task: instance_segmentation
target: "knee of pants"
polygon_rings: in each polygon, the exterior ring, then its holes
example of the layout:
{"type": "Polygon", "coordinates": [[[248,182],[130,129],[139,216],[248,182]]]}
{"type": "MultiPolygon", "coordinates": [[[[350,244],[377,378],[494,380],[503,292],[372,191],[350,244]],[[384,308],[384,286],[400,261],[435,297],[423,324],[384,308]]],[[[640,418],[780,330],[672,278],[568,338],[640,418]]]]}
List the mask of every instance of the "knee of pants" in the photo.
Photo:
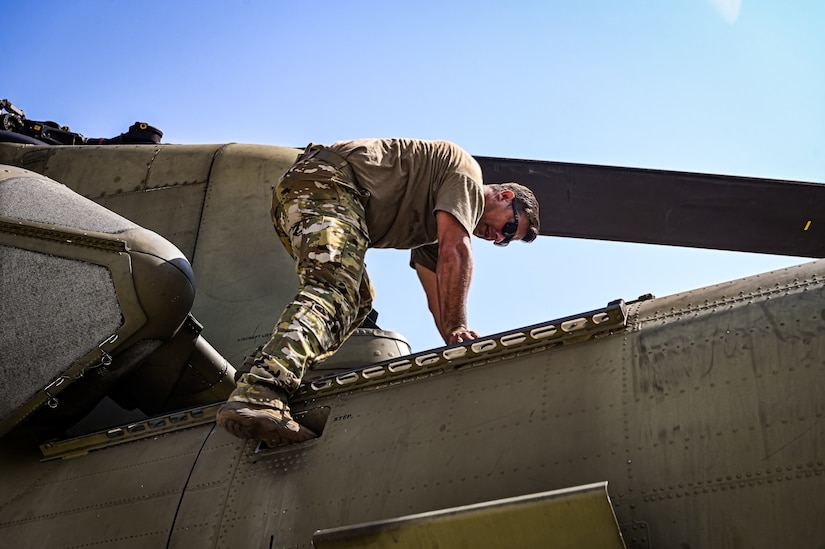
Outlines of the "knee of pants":
{"type": "Polygon", "coordinates": [[[366,271],[364,259],[368,245],[366,236],[348,223],[333,219],[323,218],[314,227],[323,226],[322,230],[311,231],[302,233],[300,246],[296,248],[297,272],[302,286],[314,286],[342,294],[343,301],[356,305],[360,302],[363,291],[361,287],[366,271]]]}
{"type": "Polygon", "coordinates": [[[362,277],[359,289],[359,306],[354,323],[354,328],[360,326],[372,309],[374,298],[374,290],[368,275],[365,269],[362,277]]]}
{"type": "Polygon", "coordinates": [[[353,300],[338,291],[332,291],[314,286],[308,286],[302,288],[295,302],[303,304],[300,314],[296,315],[296,321],[313,332],[326,349],[347,338],[360,323],[372,307],[365,307],[357,297],[353,300]]]}

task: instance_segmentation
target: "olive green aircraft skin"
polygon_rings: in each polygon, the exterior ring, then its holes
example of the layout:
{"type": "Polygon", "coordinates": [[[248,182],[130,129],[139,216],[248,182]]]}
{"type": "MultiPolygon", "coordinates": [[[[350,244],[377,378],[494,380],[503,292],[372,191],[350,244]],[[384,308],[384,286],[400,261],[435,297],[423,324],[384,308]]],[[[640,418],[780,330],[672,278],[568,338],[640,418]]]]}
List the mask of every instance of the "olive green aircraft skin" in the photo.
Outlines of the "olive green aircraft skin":
{"type": "MultiPolygon", "coordinates": [[[[134,417],[110,409],[97,412],[109,421],[100,437],[44,441],[24,421],[0,439],[0,540],[9,546],[80,547],[312,547],[314,532],[503,499],[605,482],[625,546],[636,548],[773,547],[821,547],[825,539],[825,421],[825,262],[814,262],[666,297],[608,304],[604,308],[454,346],[405,356],[404,338],[390,332],[364,333],[364,340],[390,339],[352,369],[328,365],[330,375],[305,384],[295,408],[321,436],[305,443],[271,449],[233,438],[208,421],[217,399],[207,391],[195,408],[134,417]]],[[[192,314],[203,326],[202,337],[234,366],[266,338],[275,317],[296,288],[292,263],[275,239],[268,215],[270,189],[297,154],[297,149],[251,145],[58,147],[0,144],[0,162],[44,175],[169,240],[191,261],[197,282],[192,314]]],[[[536,523],[505,539],[469,539],[471,547],[530,547],[529,536],[547,526],[536,523]]],[[[569,541],[589,530],[615,530],[615,523],[570,520],[569,541]]],[[[357,338],[346,345],[372,345],[357,338]]]]}

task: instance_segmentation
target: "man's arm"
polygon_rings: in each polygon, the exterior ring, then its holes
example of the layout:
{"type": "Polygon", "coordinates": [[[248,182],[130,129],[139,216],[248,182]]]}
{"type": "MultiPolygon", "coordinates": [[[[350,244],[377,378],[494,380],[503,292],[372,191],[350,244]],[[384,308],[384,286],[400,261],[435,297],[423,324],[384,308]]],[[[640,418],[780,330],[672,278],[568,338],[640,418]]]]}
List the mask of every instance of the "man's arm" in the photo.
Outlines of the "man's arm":
{"type": "Polygon", "coordinates": [[[424,290],[427,298],[428,307],[432,315],[439,334],[442,334],[440,313],[438,299],[438,289],[436,273],[419,263],[415,263],[414,266],[419,279],[424,290]]]}
{"type": "MultiPolygon", "coordinates": [[[[438,317],[431,304],[430,307],[436,319],[436,324],[445,342],[451,344],[477,338],[479,334],[467,328],[467,299],[472,273],[472,254],[470,236],[465,229],[451,213],[440,210],[436,212],[438,232],[439,253],[435,276],[437,293],[438,317]]],[[[428,284],[422,280],[426,293],[428,284]]]]}

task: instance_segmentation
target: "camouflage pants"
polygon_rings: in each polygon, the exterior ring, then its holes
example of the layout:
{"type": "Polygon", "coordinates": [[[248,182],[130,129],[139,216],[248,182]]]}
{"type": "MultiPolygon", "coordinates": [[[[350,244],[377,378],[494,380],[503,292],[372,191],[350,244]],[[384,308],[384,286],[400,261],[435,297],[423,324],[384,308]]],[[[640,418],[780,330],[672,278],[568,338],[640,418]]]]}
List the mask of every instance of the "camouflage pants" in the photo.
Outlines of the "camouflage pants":
{"type": "Polygon", "coordinates": [[[287,305],[273,331],[271,338],[262,349],[264,360],[253,365],[250,371],[241,377],[231,399],[250,402],[265,400],[260,397],[267,392],[254,389],[254,384],[265,384],[291,395],[298,387],[306,371],[335,352],[362,322],[372,307],[373,293],[364,262],[369,240],[365,222],[365,195],[346,175],[327,163],[312,159],[295,164],[284,176],[274,190],[271,213],[276,230],[284,246],[295,259],[300,288],[292,302],[287,305]]]}

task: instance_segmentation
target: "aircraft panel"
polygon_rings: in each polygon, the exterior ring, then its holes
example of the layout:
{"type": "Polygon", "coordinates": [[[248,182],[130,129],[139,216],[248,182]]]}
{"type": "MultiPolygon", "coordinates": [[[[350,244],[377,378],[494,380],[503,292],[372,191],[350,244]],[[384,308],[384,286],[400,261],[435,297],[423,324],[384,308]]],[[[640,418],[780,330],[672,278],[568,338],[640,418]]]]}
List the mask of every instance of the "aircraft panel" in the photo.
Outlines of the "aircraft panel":
{"type": "Polygon", "coordinates": [[[144,193],[106,196],[95,199],[97,203],[133,221],[143,227],[162,235],[180,250],[191,263],[194,253],[206,190],[206,182],[182,186],[165,188],[153,191],[150,196],[144,193]]]}
{"type": "Polygon", "coordinates": [[[33,476],[42,474],[42,469],[46,468],[39,461],[41,457],[36,438],[26,433],[12,431],[12,432],[3,436],[3,444],[0,448],[0,493],[0,539],[2,539],[3,525],[5,525],[7,508],[30,490],[33,476]]]}
{"type": "Polygon", "coordinates": [[[0,161],[22,167],[48,176],[68,186],[78,193],[93,200],[106,196],[205,183],[208,179],[213,160],[224,145],[156,145],[78,146],[45,147],[33,146],[22,147],[0,142],[0,161]]]}
{"type": "Polygon", "coordinates": [[[722,539],[734,547],[751,545],[741,540],[759,540],[767,546],[805,546],[825,535],[821,522],[802,520],[825,487],[820,449],[825,447],[825,431],[822,427],[825,368],[825,321],[822,314],[825,287],[817,272],[822,262],[781,270],[772,280],[781,282],[760,287],[758,277],[632,306],[630,314],[638,319],[638,336],[633,338],[628,407],[628,472],[632,489],[630,504],[633,519],[648,523],[653,546],[673,540],[691,540],[691,546],[719,546],[722,539]],[[687,519],[670,525],[648,518],[660,511],[687,519]],[[808,501],[809,509],[803,513],[798,501],[808,501]]]}
{"type": "Polygon", "coordinates": [[[233,481],[238,462],[247,443],[231,436],[221,430],[213,423],[206,442],[198,459],[197,466],[187,484],[187,490],[181,501],[180,509],[176,516],[172,534],[169,541],[169,549],[188,549],[194,547],[242,547],[248,535],[240,536],[237,543],[233,543],[231,536],[227,537],[222,534],[225,530],[223,516],[247,512],[256,513],[254,504],[243,508],[240,499],[229,497],[229,491],[233,481]],[[217,541],[223,537],[224,542],[218,546],[217,541]]]}
{"type": "MultiPolygon", "coordinates": [[[[114,546],[121,547],[164,547],[187,479],[208,430],[215,426],[209,425],[180,431],[173,435],[164,435],[97,451],[78,457],[41,463],[22,459],[22,452],[13,453],[10,444],[4,444],[2,461],[4,471],[13,470],[17,486],[16,497],[0,506],[0,538],[7,547],[48,547],[114,546]]],[[[4,441],[13,444],[13,437],[4,441]]]]}
{"type": "Polygon", "coordinates": [[[0,158],[5,163],[13,164],[45,175],[67,186],[79,194],[93,200],[105,195],[145,190],[148,170],[159,148],[154,146],[121,146],[116,148],[106,148],[107,153],[116,154],[102,159],[101,147],[74,146],[56,147],[45,146],[14,147],[10,144],[0,144],[0,158]]]}
{"type": "Polygon", "coordinates": [[[221,146],[213,145],[183,146],[103,146],[103,156],[99,147],[80,146],[70,147],[46,147],[7,149],[0,144],[0,157],[42,174],[53,174],[59,181],[79,194],[91,199],[134,222],[167,238],[192,261],[209,175],[214,158],[221,146]]]}
{"type": "Polygon", "coordinates": [[[232,363],[239,367],[244,356],[257,346],[267,341],[278,316],[298,288],[294,262],[280,244],[269,215],[272,188],[286,169],[293,163],[298,151],[291,148],[233,144],[226,146],[216,158],[211,174],[193,264],[197,276],[198,292],[192,312],[204,326],[203,336],[232,363]],[[267,319],[263,326],[260,322],[261,318],[267,319]]]}
{"type": "Polygon", "coordinates": [[[346,549],[354,547],[378,549],[390,546],[413,549],[424,547],[472,547],[476,549],[496,549],[507,547],[546,549],[579,549],[583,547],[597,547],[601,549],[624,549],[624,545],[607,495],[606,482],[585,486],[487,502],[359,525],[320,531],[313,536],[313,545],[318,549],[346,549]]]}
{"type": "Polygon", "coordinates": [[[672,490],[626,498],[623,502],[632,512],[639,524],[644,526],[645,536],[633,536],[631,528],[622,528],[628,548],[641,548],[724,547],[737,548],[750,547],[767,549],[778,547],[818,548],[825,537],[825,527],[820,520],[806,520],[815,516],[822,516],[823,505],[817,501],[825,488],[821,465],[818,471],[789,471],[782,475],[760,478],[733,475],[731,479],[709,485],[672,484],[672,490]],[[675,517],[671,521],[661,520],[665,517],[675,517]]]}

